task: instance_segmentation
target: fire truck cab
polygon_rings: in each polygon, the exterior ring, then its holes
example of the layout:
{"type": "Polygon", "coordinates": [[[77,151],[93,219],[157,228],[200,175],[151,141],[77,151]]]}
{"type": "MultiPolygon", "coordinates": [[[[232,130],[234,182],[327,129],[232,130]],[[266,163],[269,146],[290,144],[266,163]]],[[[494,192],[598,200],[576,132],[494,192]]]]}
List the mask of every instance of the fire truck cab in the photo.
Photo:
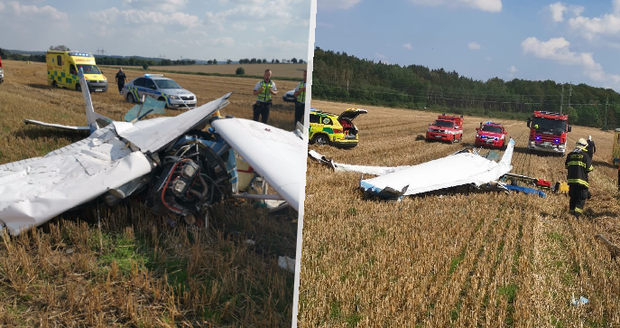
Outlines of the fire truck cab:
{"type": "Polygon", "coordinates": [[[434,122],[430,124],[426,134],[426,140],[429,141],[438,140],[452,142],[460,142],[462,138],[463,132],[463,116],[448,116],[444,114],[438,116],[438,117],[434,122]]]}
{"type": "Polygon", "coordinates": [[[530,129],[528,148],[531,151],[537,151],[554,153],[564,156],[566,151],[567,141],[567,133],[571,131],[571,127],[568,123],[568,116],[569,115],[544,111],[534,111],[533,116],[527,120],[527,125],[530,129]]]}

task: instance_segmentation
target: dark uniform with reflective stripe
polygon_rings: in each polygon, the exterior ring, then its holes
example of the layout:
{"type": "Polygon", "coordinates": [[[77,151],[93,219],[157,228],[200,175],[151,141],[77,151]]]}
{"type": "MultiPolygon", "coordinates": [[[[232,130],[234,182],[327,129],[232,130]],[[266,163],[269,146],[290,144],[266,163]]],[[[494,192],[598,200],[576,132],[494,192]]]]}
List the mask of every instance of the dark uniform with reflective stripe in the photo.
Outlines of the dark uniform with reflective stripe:
{"type": "Polygon", "coordinates": [[[590,155],[585,147],[578,146],[577,148],[567,155],[565,166],[568,171],[568,178],[570,202],[570,212],[577,215],[583,213],[583,209],[586,201],[589,197],[589,190],[588,173],[593,171],[592,160],[590,155]]]}

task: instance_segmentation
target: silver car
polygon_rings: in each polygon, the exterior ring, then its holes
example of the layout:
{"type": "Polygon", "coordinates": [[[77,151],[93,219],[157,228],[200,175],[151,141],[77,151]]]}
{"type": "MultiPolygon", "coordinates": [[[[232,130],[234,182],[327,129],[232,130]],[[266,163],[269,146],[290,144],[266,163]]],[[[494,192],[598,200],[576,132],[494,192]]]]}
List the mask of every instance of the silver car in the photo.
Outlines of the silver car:
{"type": "Polygon", "coordinates": [[[157,100],[166,101],[166,108],[192,108],[196,107],[197,101],[196,95],[183,88],[173,80],[168,78],[163,77],[163,74],[145,74],[144,77],[140,77],[133,80],[124,86],[123,91],[123,95],[129,103],[139,102],[142,96],[149,96],[157,100]]]}
{"type": "Polygon", "coordinates": [[[295,90],[291,90],[287,92],[283,95],[283,101],[288,102],[295,102],[295,98],[294,95],[295,90]]]}

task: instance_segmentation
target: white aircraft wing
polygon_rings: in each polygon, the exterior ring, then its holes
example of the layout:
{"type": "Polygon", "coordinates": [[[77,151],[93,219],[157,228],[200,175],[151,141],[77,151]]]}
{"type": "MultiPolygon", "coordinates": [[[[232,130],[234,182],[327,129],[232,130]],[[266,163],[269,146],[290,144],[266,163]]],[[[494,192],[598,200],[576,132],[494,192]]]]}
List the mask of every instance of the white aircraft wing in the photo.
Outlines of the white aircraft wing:
{"type": "Polygon", "coordinates": [[[365,174],[382,175],[394,172],[412,167],[410,166],[398,166],[396,167],[378,166],[352,165],[334,162],[333,160],[329,160],[324,156],[313,150],[309,150],[308,155],[312,158],[321,163],[330,166],[334,171],[338,172],[342,171],[357,172],[365,174]]]}
{"type": "Polygon", "coordinates": [[[241,156],[245,160],[268,182],[271,187],[295,209],[299,211],[303,192],[305,187],[305,154],[307,150],[307,142],[293,133],[261,123],[245,119],[233,118],[222,118],[214,121],[210,124],[241,156]]]}
{"type": "Polygon", "coordinates": [[[478,186],[498,180],[501,176],[509,172],[512,168],[511,162],[515,143],[511,138],[504,155],[500,163],[490,160],[477,154],[463,151],[435,160],[412,166],[384,167],[341,164],[328,160],[316,152],[310,151],[309,156],[331,167],[336,171],[350,171],[378,175],[377,177],[360,181],[360,187],[369,194],[389,198],[418,194],[458,186],[472,184],[478,186]]]}
{"type": "Polygon", "coordinates": [[[132,152],[123,141],[119,140],[112,128],[104,128],[96,131],[87,138],[49,153],[45,156],[2,165],[0,167],[0,232],[5,226],[14,236],[30,226],[37,226],[70,209],[93,199],[111,189],[115,189],[138,177],[145,175],[151,171],[151,163],[142,152],[132,152]]]}
{"type": "MultiPolygon", "coordinates": [[[[169,143],[173,141],[186,132],[202,124],[214,113],[228,104],[228,99],[232,93],[228,93],[222,97],[199,107],[181,114],[174,117],[170,117],[165,120],[149,120],[136,122],[132,127],[118,132],[120,136],[129,141],[140,149],[143,153],[152,153],[159,150],[169,143]]],[[[124,125],[131,123],[120,122],[124,125]]],[[[113,124],[119,125],[118,121],[113,124]]]]}
{"type": "Polygon", "coordinates": [[[479,155],[467,152],[461,152],[438,159],[374,178],[360,181],[360,185],[367,193],[381,195],[385,190],[404,191],[404,195],[413,195],[468,184],[473,184],[477,186],[497,180],[512,169],[511,160],[515,143],[511,138],[503,157],[499,163],[487,159],[479,155]]]}

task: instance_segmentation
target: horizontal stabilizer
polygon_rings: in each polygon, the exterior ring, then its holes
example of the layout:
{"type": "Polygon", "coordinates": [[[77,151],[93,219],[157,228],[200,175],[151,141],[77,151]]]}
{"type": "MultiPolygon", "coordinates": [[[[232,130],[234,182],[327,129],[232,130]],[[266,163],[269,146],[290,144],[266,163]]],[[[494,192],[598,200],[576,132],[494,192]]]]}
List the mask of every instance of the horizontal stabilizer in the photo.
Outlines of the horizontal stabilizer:
{"type": "Polygon", "coordinates": [[[34,120],[27,119],[23,119],[25,124],[30,124],[49,127],[67,130],[74,131],[90,131],[90,128],[87,126],[71,126],[56,124],[42,122],[34,120]]]}

